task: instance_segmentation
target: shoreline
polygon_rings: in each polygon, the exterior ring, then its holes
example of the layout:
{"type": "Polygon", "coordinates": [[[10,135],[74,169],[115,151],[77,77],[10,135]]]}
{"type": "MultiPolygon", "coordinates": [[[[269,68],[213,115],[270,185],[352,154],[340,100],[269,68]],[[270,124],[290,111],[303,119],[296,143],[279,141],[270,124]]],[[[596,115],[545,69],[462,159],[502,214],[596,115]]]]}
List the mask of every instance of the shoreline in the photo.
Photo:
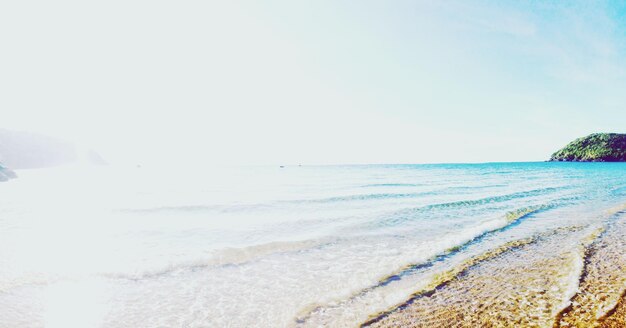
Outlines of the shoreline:
{"type": "Polygon", "coordinates": [[[622,208],[607,216],[600,227],[586,226],[562,227],[529,240],[504,245],[502,249],[489,251],[479,257],[470,260],[465,267],[459,267],[456,271],[442,274],[448,276],[431,285],[429,290],[419,292],[406,301],[382,313],[372,315],[359,327],[467,327],[488,326],[497,327],[520,326],[557,327],[624,327],[626,323],[626,277],[623,273],[626,266],[626,242],[623,237],[626,233],[626,209],[622,208]]]}

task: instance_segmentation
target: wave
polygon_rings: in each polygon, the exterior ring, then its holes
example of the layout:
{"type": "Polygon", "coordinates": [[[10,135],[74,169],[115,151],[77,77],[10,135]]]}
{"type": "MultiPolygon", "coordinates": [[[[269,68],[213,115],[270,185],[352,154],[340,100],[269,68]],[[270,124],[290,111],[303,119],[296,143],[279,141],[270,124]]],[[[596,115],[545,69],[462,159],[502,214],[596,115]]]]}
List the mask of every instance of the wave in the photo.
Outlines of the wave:
{"type": "Polygon", "coordinates": [[[316,199],[303,200],[285,201],[285,203],[292,203],[296,204],[305,203],[331,203],[335,202],[356,201],[369,200],[390,199],[413,198],[430,195],[434,194],[434,192],[420,192],[416,193],[386,193],[364,194],[359,194],[316,199]]]}
{"type": "Polygon", "coordinates": [[[427,262],[423,263],[409,265],[397,273],[393,274],[388,277],[381,280],[375,287],[383,286],[390,283],[392,281],[397,280],[404,276],[411,274],[418,270],[431,266],[436,262],[440,262],[445,260],[453,255],[462,251],[474,244],[478,243],[490,235],[510,228],[518,224],[523,220],[534,214],[554,208],[556,205],[551,204],[549,205],[539,205],[520,208],[516,210],[508,212],[504,215],[503,219],[498,219],[499,222],[503,222],[497,228],[493,229],[487,230],[467,241],[461,244],[452,247],[448,249],[443,253],[439,255],[427,262]]]}
{"type": "Polygon", "coordinates": [[[478,199],[470,200],[466,200],[444,203],[430,205],[420,208],[420,210],[435,210],[444,208],[461,207],[465,207],[475,205],[481,205],[500,202],[529,197],[542,195],[552,193],[561,190],[570,188],[565,186],[560,187],[553,187],[537,189],[501,195],[482,198],[478,199]]]}
{"type": "MultiPolygon", "coordinates": [[[[545,204],[520,208],[506,213],[500,218],[486,222],[476,230],[482,231],[459,244],[448,248],[441,253],[424,262],[407,265],[396,272],[380,279],[376,284],[358,291],[350,297],[342,301],[335,302],[333,305],[311,305],[296,319],[296,323],[300,325],[306,324],[313,316],[324,312],[331,308],[337,308],[343,304],[355,301],[379,289],[398,282],[407,277],[415,275],[419,272],[424,271],[444,262],[459,253],[467,249],[472,245],[479,243],[488,236],[505,230],[518,224],[525,219],[540,212],[555,208],[558,205],[552,204],[545,204]]],[[[444,275],[450,276],[450,271],[446,274],[440,275],[438,279],[443,279],[444,275]]],[[[477,263],[479,258],[475,257],[473,263],[477,263]]]]}
{"type": "Polygon", "coordinates": [[[225,205],[191,205],[169,206],[163,206],[143,208],[129,208],[119,209],[120,212],[141,213],[172,212],[200,212],[205,211],[228,212],[248,211],[272,209],[287,205],[316,204],[321,204],[345,202],[356,201],[379,200],[393,199],[416,198],[435,194],[437,192],[418,192],[414,193],[382,193],[358,194],[321,198],[289,200],[283,200],[264,203],[225,205]]]}
{"type": "Polygon", "coordinates": [[[611,190],[611,194],[612,194],[615,196],[624,196],[622,195],[626,194],[626,186],[621,186],[614,188],[611,190]]]}
{"type": "Polygon", "coordinates": [[[392,313],[406,308],[420,298],[432,296],[437,290],[442,288],[455,279],[460,276],[469,269],[479,263],[499,256],[506,252],[509,252],[522,247],[536,241],[533,237],[513,241],[506,243],[496,248],[474,257],[468,259],[459,265],[447,271],[435,275],[424,290],[415,293],[405,302],[389,310],[374,315],[369,319],[360,325],[360,327],[367,327],[383,319],[392,313]]]}
{"type": "Polygon", "coordinates": [[[518,199],[537,196],[544,195],[572,188],[565,186],[559,187],[551,187],[531,190],[507,194],[488,197],[478,199],[457,201],[451,202],[432,204],[419,207],[405,209],[395,212],[384,219],[375,221],[376,226],[391,226],[396,225],[415,219],[416,214],[431,212],[444,209],[461,209],[473,206],[479,206],[491,204],[495,204],[518,199]]]}
{"type": "MultiPolygon", "coordinates": [[[[110,278],[134,280],[148,279],[166,275],[176,272],[202,269],[221,266],[240,265],[256,260],[264,256],[286,253],[307,251],[338,242],[336,238],[324,238],[326,239],[295,241],[275,242],[238,248],[229,248],[216,250],[210,258],[200,259],[191,261],[172,264],[162,267],[135,273],[106,273],[102,275],[110,278]]],[[[446,250],[445,254],[436,257],[433,261],[442,261],[446,258],[462,250],[471,244],[478,242],[487,235],[503,229],[507,226],[515,224],[519,221],[535,213],[552,208],[547,205],[541,205],[522,208],[506,213],[502,218],[484,223],[491,228],[494,224],[498,225],[495,229],[489,228],[460,246],[455,246],[446,250]]],[[[397,279],[401,276],[407,275],[420,268],[433,265],[429,264],[419,264],[408,266],[398,273],[384,279],[375,287],[379,287],[397,279]]]]}
{"type": "Polygon", "coordinates": [[[623,250],[626,245],[623,235],[626,231],[626,222],[624,218],[625,210],[623,205],[609,210],[609,217],[604,224],[595,234],[584,241],[583,260],[583,267],[577,281],[576,289],[569,298],[565,307],[555,317],[555,327],[564,326],[593,326],[600,322],[607,320],[616,310],[623,300],[626,293],[626,280],[623,276],[623,268],[626,264],[626,258],[623,254],[623,250]]]}
{"type": "Polygon", "coordinates": [[[107,278],[122,279],[136,281],[146,279],[156,278],[185,271],[192,271],[205,269],[215,267],[220,267],[242,265],[266,256],[306,251],[311,250],[329,245],[336,241],[330,240],[313,240],[295,241],[275,242],[239,248],[229,248],[217,250],[213,255],[208,258],[188,261],[183,261],[152,269],[133,273],[116,273],[114,272],[106,273],[101,274],[107,278]]]}
{"type": "Polygon", "coordinates": [[[405,183],[380,183],[378,184],[368,184],[360,186],[365,188],[370,187],[414,187],[423,186],[423,184],[405,183]]]}
{"type": "MultiPolygon", "coordinates": [[[[387,310],[372,315],[360,327],[367,327],[384,320],[388,321],[383,326],[402,320],[402,315],[388,320],[389,316],[410,307],[421,298],[433,296],[435,292],[444,288],[453,281],[457,281],[480,262],[495,258],[510,250],[524,247],[560,234],[568,234],[579,231],[588,231],[578,240],[580,245],[569,251],[571,268],[563,270],[564,285],[562,291],[564,298],[559,305],[555,305],[553,315],[545,320],[554,320],[554,327],[591,326],[610,317],[617,307],[624,301],[626,278],[621,278],[623,268],[626,263],[626,257],[622,256],[621,251],[626,244],[623,239],[623,234],[626,229],[626,221],[621,220],[623,230],[611,229],[626,212],[622,206],[609,210],[608,217],[600,227],[590,225],[560,227],[509,243],[471,258],[452,268],[435,275],[425,287],[416,292],[407,300],[387,310]],[[609,232],[613,232],[613,239],[610,245],[603,243],[609,232]]],[[[558,252],[554,247],[561,244],[560,239],[552,240],[552,245],[546,252],[558,252]]],[[[530,292],[543,293],[541,288],[530,292]]],[[[564,255],[557,255],[555,259],[563,259],[564,255]]],[[[554,274],[551,268],[545,274],[554,274]]]]}
{"type": "MultiPolygon", "coordinates": [[[[97,273],[96,275],[104,278],[134,281],[140,281],[146,279],[154,279],[183,272],[200,270],[211,268],[241,265],[251,262],[270,255],[294,253],[303,252],[320,248],[333,244],[337,241],[330,239],[324,240],[314,240],[273,242],[245,247],[237,248],[228,248],[217,250],[212,254],[203,258],[160,265],[156,265],[151,268],[143,268],[137,271],[119,272],[114,271],[97,273]]],[[[42,275],[32,276],[23,275],[14,279],[0,281],[0,293],[5,293],[15,288],[26,286],[43,286],[75,277],[66,275],[58,275],[46,276],[42,275]]]]}
{"type": "Polygon", "coordinates": [[[175,212],[183,212],[187,213],[194,212],[218,212],[225,213],[229,212],[250,211],[268,209],[273,206],[269,204],[240,204],[236,205],[190,205],[168,206],[164,206],[141,208],[128,208],[118,209],[117,212],[128,213],[141,213],[145,214],[175,212]]]}
{"type": "MultiPolygon", "coordinates": [[[[408,193],[372,193],[356,194],[319,198],[287,200],[281,200],[264,203],[238,204],[221,204],[209,205],[199,204],[168,206],[162,206],[142,208],[128,208],[118,209],[119,212],[138,213],[183,212],[217,212],[221,213],[240,212],[276,209],[291,205],[295,206],[305,204],[327,204],[357,201],[401,199],[416,198],[440,194],[447,189],[429,191],[408,193]]],[[[470,206],[498,203],[526,197],[532,197],[572,188],[568,186],[558,186],[531,190],[476,199],[433,204],[420,207],[406,209],[398,211],[391,216],[396,219],[402,221],[404,216],[420,212],[433,211],[443,209],[462,208],[470,206]]],[[[481,189],[487,187],[481,186],[476,187],[453,187],[450,189],[476,188],[481,189]]],[[[394,219],[390,219],[389,222],[393,223],[394,219]]]]}
{"type": "Polygon", "coordinates": [[[582,269],[581,251],[578,243],[581,237],[585,238],[593,228],[587,225],[581,226],[574,225],[538,233],[528,237],[509,242],[471,258],[431,278],[427,287],[415,293],[411,298],[388,310],[372,316],[363,322],[362,326],[395,327],[402,323],[414,322],[424,327],[438,326],[443,322],[463,318],[456,322],[462,327],[503,326],[535,326],[548,327],[552,325],[555,313],[564,303],[565,298],[576,290],[576,280],[582,269]]]}
{"type": "Polygon", "coordinates": [[[461,186],[449,187],[444,189],[445,191],[458,190],[464,191],[471,190],[478,190],[482,189],[497,188],[506,187],[509,185],[505,184],[492,184],[490,185],[469,186],[461,186]]]}
{"type": "MultiPolygon", "coordinates": [[[[506,262],[512,259],[501,258],[514,251],[526,250],[511,257],[516,261],[520,257],[528,259],[535,257],[535,252],[546,252],[547,258],[535,258],[537,262],[550,267],[545,270],[532,270],[526,275],[518,270],[513,271],[505,269],[498,273],[505,275],[496,279],[496,281],[515,279],[515,274],[520,273],[520,283],[526,282],[541,281],[549,277],[559,281],[559,288],[550,290],[559,292],[551,295],[557,303],[561,298],[561,293],[568,295],[574,293],[576,284],[573,280],[576,280],[582,269],[582,264],[580,248],[569,249],[561,253],[553,248],[562,242],[564,238],[579,238],[580,234],[589,231],[588,226],[566,226],[543,232],[524,238],[505,243],[495,248],[472,257],[449,269],[432,276],[427,285],[414,293],[407,300],[384,311],[372,315],[362,323],[361,327],[373,326],[382,321],[388,321],[382,326],[388,326],[405,315],[398,313],[406,309],[414,307],[417,302],[422,302],[421,307],[430,302],[430,310],[441,310],[442,314],[446,313],[454,316],[455,312],[450,312],[439,304],[423,299],[434,297],[436,292],[445,293],[443,290],[454,284],[447,297],[464,297],[459,291],[474,287],[476,283],[486,278],[480,278],[483,273],[471,276],[471,271],[486,262],[501,259],[506,262]],[[545,242],[550,245],[547,249],[541,250],[545,242]],[[554,270],[568,266],[558,274],[554,270]],[[470,280],[462,282],[467,276],[470,280]],[[388,318],[392,316],[397,318],[388,318]]],[[[458,314],[465,313],[469,316],[467,322],[489,320],[474,311],[481,308],[483,303],[488,303],[490,299],[479,298],[480,293],[476,289],[477,307],[472,308],[475,304],[470,304],[465,300],[466,307],[460,307],[455,310],[458,314]]],[[[542,295],[546,292],[540,288],[528,288],[528,294],[519,296],[522,301],[533,297],[533,295],[542,295]]],[[[483,297],[493,294],[484,291],[498,292],[497,286],[483,285],[477,288],[483,289],[483,297]]],[[[518,304],[513,304],[513,310],[517,316],[527,317],[528,313],[518,304]]],[[[597,230],[584,238],[591,240],[597,236],[597,230]]],[[[550,313],[543,315],[543,320],[551,321],[550,313]]],[[[433,318],[424,318],[424,324],[438,317],[436,313],[433,318]]],[[[512,288],[508,291],[518,296],[519,290],[512,288]]],[[[515,319],[501,318],[504,322],[515,319]]],[[[496,265],[501,268],[502,263],[496,265]]],[[[480,326],[475,323],[471,326],[480,326]]]]}

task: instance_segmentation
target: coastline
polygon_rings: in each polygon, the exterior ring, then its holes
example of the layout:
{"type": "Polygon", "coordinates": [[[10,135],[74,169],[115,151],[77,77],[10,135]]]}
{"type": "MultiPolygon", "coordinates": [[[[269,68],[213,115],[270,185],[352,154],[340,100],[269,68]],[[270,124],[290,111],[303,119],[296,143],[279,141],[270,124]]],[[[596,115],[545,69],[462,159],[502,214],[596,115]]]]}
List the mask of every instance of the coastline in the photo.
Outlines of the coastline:
{"type": "MultiPolygon", "coordinates": [[[[108,168],[94,175],[92,170],[27,170],[3,189],[4,232],[0,253],[7,264],[0,273],[0,306],[11,310],[0,313],[0,321],[14,327],[50,326],[109,327],[177,326],[181,321],[190,327],[354,327],[370,321],[369,326],[397,326],[403,316],[406,326],[513,326],[552,326],[558,315],[568,319],[577,309],[565,310],[571,300],[578,300],[578,285],[603,286],[599,291],[612,295],[602,306],[581,308],[607,314],[603,324],[620,327],[623,310],[618,279],[615,284],[598,284],[610,269],[617,272],[617,265],[593,260],[607,256],[589,250],[601,249],[611,255],[624,247],[614,243],[622,234],[617,216],[626,198],[626,179],[621,165],[601,164],[522,163],[506,164],[380,167],[306,167],[290,170],[237,169],[225,175],[207,192],[207,180],[195,179],[183,189],[164,188],[145,194],[145,186],[175,186],[181,175],[164,177],[149,168],[127,171],[108,168]],[[264,184],[270,186],[266,194],[244,200],[239,196],[264,184]],[[88,191],[95,202],[76,206],[74,200],[88,191]],[[77,303],[93,311],[73,317],[77,303]],[[56,238],[70,227],[75,233],[61,241],[56,238]],[[586,264],[585,258],[602,265],[595,270],[586,264]],[[47,248],[28,248],[44,240],[47,248]],[[233,184],[233,177],[246,182],[233,184]]],[[[596,289],[580,288],[594,294],[596,289]]]]}
{"type": "Polygon", "coordinates": [[[522,326],[551,327],[624,327],[626,323],[626,277],[623,272],[626,267],[626,241],[623,237],[626,232],[626,209],[620,208],[608,213],[600,226],[571,226],[555,229],[530,240],[521,240],[486,253],[482,257],[478,257],[437,283],[429,290],[418,293],[402,304],[382,313],[372,315],[361,327],[494,327],[522,326]]]}

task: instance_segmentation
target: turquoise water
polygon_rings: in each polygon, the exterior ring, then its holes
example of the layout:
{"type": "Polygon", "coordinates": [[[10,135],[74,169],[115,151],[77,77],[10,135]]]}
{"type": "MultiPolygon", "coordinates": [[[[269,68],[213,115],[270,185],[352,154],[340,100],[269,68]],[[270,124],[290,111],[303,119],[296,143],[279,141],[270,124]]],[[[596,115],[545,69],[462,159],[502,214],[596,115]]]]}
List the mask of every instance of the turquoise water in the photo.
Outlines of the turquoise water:
{"type": "Polygon", "coordinates": [[[508,241],[562,226],[595,224],[610,209],[626,203],[626,165],[621,163],[495,163],[483,164],[312,166],[206,168],[67,168],[17,171],[20,178],[0,185],[0,327],[87,327],[145,327],[166,326],[189,327],[267,327],[332,325],[349,326],[362,322],[370,315],[406,300],[419,285],[429,281],[425,272],[448,269],[475,253],[487,250],[508,241]]]}

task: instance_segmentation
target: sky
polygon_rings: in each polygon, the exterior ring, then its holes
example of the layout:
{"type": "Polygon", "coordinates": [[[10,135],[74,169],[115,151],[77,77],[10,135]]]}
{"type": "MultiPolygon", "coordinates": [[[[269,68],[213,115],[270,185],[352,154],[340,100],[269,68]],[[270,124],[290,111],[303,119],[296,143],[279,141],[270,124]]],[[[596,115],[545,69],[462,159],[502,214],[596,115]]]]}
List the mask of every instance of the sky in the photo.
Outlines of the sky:
{"type": "Polygon", "coordinates": [[[417,163],[513,161],[542,161],[572,139],[595,132],[626,132],[626,6],[619,2],[587,1],[401,1],[286,0],[248,1],[138,0],[84,1],[72,0],[34,1],[4,1],[0,6],[0,128],[37,132],[70,140],[82,147],[95,148],[109,163],[290,164],[417,163]]]}

